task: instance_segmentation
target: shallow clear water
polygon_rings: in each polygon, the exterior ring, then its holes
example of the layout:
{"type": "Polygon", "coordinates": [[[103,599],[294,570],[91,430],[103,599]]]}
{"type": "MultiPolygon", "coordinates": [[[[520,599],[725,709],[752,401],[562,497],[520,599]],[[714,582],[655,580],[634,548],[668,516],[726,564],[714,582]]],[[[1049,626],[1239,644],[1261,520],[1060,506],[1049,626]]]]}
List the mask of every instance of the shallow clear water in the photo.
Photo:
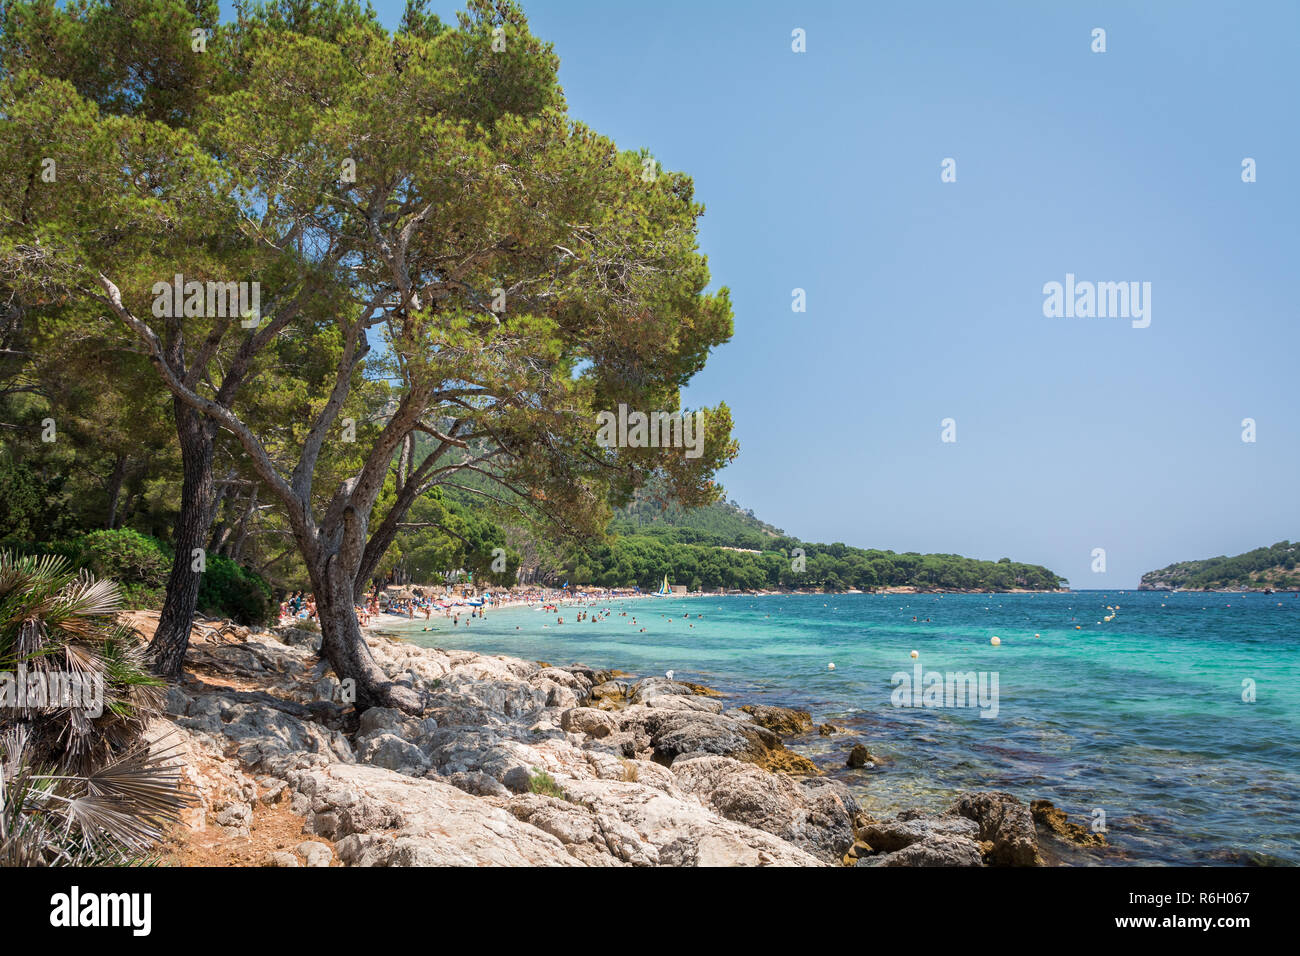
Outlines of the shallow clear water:
{"type": "Polygon", "coordinates": [[[848,734],[797,738],[788,744],[852,786],[864,807],[878,813],[914,806],[942,809],[957,789],[1006,788],[1026,800],[1046,797],[1086,826],[1101,809],[1112,848],[1099,854],[1059,853],[1072,863],[1300,864],[1300,600],[1291,594],[1271,595],[1085,591],[1058,595],[831,595],[647,599],[597,604],[614,612],[604,621],[574,623],[578,607],[552,612],[505,608],[459,628],[440,618],[390,626],[417,643],[656,675],[673,668],[676,676],[709,684],[735,696],[734,704],[762,702],[808,709],[816,720],[846,727],[848,734]],[[896,672],[914,675],[917,662],[929,672],[982,672],[998,680],[997,716],[981,717],[977,706],[899,707],[891,700],[896,672]],[[847,750],[860,741],[889,762],[869,770],[843,768],[847,750]],[[1253,681],[1255,702],[1243,702],[1243,681],[1253,681]]]}

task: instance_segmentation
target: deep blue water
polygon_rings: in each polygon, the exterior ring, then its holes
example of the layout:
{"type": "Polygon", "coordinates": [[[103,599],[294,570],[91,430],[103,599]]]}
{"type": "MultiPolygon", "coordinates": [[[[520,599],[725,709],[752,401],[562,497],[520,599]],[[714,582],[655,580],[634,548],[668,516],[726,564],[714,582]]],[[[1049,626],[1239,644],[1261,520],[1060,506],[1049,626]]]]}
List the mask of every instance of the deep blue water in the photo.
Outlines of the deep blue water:
{"type": "Polygon", "coordinates": [[[564,607],[558,614],[526,609],[497,610],[466,628],[442,619],[393,627],[417,643],[651,674],[674,669],[676,676],[713,685],[743,702],[800,707],[850,733],[796,739],[789,744],[850,785],[866,808],[879,814],[911,806],[942,809],[957,789],[1004,788],[1025,799],[1047,798],[1086,826],[1103,810],[1110,851],[1061,853],[1071,863],[1300,864],[1300,600],[1293,595],[1265,595],[1086,591],[1067,594],[935,595],[824,595],[651,599],[602,603],[614,613],[603,621],[574,623],[577,607],[564,607]],[[891,700],[896,672],[913,676],[917,662],[925,672],[981,672],[998,678],[997,716],[981,717],[976,706],[899,707],[891,700]],[[860,741],[888,761],[872,769],[843,768],[847,750],[860,741]],[[1247,681],[1253,682],[1255,701],[1242,700],[1247,681]]]}

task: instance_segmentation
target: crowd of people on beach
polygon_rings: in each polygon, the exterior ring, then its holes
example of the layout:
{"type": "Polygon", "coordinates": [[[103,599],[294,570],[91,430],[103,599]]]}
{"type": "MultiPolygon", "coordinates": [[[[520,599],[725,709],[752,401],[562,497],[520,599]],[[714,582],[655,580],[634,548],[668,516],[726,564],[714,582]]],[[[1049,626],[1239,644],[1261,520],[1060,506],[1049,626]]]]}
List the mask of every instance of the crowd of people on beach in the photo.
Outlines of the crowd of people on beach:
{"type": "MultiPolygon", "coordinates": [[[[360,627],[382,624],[386,619],[395,618],[432,620],[438,614],[458,627],[463,616],[467,628],[472,620],[485,618],[488,608],[525,606],[553,612],[570,605],[592,606],[596,602],[646,596],[646,592],[633,588],[579,590],[567,587],[553,588],[532,585],[481,592],[471,586],[405,587],[375,588],[367,602],[353,606],[360,627]]],[[[307,620],[319,623],[316,601],[310,593],[300,590],[288,595],[279,605],[279,623],[283,625],[307,620]]],[[[608,615],[608,611],[596,617],[580,611],[577,620],[595,620],[608,615]]],[[[557,618],[557,624],[563,624],[563,616],[557,618]]]]}
{"type": "Polygon", "coordinates": [[[279,624],[285,624],[297,620],[306,620],[317,621],[317,610],[314,596],[300,590],[290,595],[287,599],[281,602],[279,610],[279,624]]]}

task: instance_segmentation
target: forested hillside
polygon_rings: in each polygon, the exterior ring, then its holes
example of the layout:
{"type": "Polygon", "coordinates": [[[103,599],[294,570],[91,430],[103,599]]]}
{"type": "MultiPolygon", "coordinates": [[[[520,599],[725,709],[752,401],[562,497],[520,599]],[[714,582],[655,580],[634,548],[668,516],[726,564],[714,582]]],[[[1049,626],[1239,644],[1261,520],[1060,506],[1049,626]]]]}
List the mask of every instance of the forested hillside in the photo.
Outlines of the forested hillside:
{"type": "Polygon", "coordinates": [[[1044,567],[1003,560],[982,561],[951,554],[900,553],[852,547],[842,543],[825,544],[802,541],[765,522],[732,501],[684,510],[651,491],[616,513],[606,542],[572,552],[560,565],[566,578],[576,584],[657,586],[666,574],[670,581],[697,590],[733,589],[756,590],[809,588],[836,591],[912,586],[923,589],[968,590],[1057,589],[1067,582],[1044,567]]]}
{"type": "Polygon", "coordinates": [[[676,503],[663,503],[656,494],[644,494],[624,508],[617,510],[610,531],[626,534],[654,533],[657,528],[670,527],[698,533],[700,541],[761,550],[774,539],[785,535],[783,531],[757,518],[752,510],[743,509],[734,501],[722,501],[691,509],[684,509],[676,503]]]}
{"type": "Polygon", "coordinates": [[[1296,571],[1298,545],[1285,540],[1268,547],[1263,547],[1231,557],[1222,556],[1201,560],[1179,562],[1143,575],[1140,586],[1143,590],[1162,589],[1208,590],[1217,589],[1300,589],[1300,572],[1296,571]]]}

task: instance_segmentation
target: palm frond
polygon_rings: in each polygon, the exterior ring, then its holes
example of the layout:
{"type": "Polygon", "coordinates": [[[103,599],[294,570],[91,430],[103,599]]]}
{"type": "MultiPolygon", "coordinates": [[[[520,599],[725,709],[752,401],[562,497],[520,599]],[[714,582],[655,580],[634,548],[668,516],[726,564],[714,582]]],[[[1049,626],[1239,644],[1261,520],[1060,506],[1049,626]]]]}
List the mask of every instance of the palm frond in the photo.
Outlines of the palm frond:
{"type": "Polygon", "coordinates": [[[0,737],[0,866],[121,865],[141,862],[141,855],[161,840],[167,825],[178,822],[180,811],[192,802],[192,794],[181,782],[181,767],[172,763],[176,746],[155,750],[141,743],[88,775],[64,774],[38,770],[25,761],[26,736],[11,732],[0,737]]]}

